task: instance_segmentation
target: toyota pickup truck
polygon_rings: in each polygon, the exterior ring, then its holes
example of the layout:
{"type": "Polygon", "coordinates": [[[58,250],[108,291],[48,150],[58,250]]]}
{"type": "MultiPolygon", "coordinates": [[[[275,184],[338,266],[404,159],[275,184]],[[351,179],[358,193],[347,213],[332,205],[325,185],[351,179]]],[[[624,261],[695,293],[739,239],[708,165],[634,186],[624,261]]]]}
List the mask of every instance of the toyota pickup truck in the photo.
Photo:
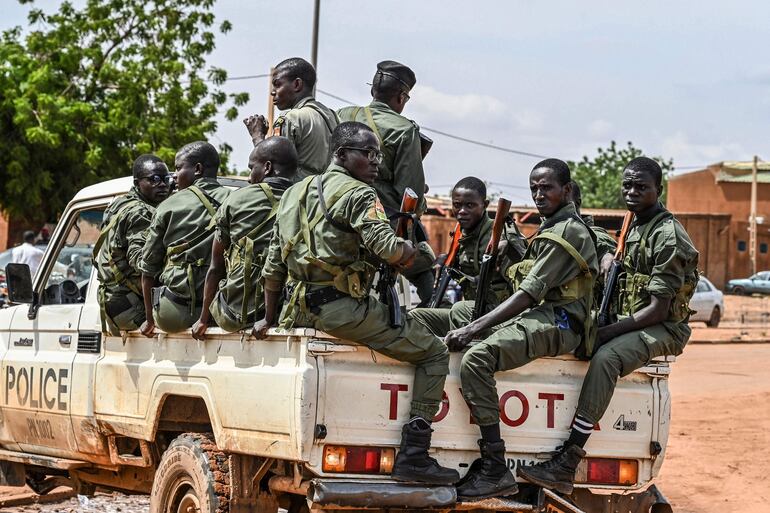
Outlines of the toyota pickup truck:
{"type": "MultiPolygon", "coordinates": [[[[2,392],[0,403],[0,486],[29,486],[42,494],[64,484],[87,496],[98,487],[132,493],[150,494],[152,512],[290,511],[481,510],[551,512],[659,512],[672,510],[652,482],[662,466],[668,437],[671,404],[667,381],[673,359],[655,361],[622,379],[608,410],[586,448],[588,455],[578,470],[576,491],[563,497],[522,482],[517,496],[459,503],[454,487],[398,483],[389,477],[408,410],[413,369],[347,340],[340,340],[313,329],[271,330],[266,340],[254,340],[247,332],[230,334],[211,327],[204,342],[195,341],[188,332],[169,334],[157,331],[151,339],[131,331],[115,337],[102,332],[95,271],[90,262],[81,262],[73,273],[71,254],[86,255],[96,242],[104,209],[132,186],[130,177],[86,187],[67,206],[33,280],[26,266],[11,264],[7,269],[11,307],[0,309],[0,349],[2,392]]],[[[496,375],[509,468],[544,459],[568,434],[587,363],[568,355],[541,359],[517,370],[496,375]]],[[[435,419],[432,456],[463,475],[477,456],[478,427],[474,426],[460,392],[459,355],[453,353],[442,407],[435,419]]]]}

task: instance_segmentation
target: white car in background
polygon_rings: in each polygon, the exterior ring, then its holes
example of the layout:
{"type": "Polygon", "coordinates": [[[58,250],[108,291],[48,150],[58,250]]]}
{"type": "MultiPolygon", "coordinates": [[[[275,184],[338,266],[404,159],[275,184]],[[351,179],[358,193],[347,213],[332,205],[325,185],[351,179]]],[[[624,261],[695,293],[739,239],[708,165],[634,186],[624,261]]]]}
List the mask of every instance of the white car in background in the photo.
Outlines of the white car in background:
{"type": "Polygon", "coordinates": [[[704,276],[700,276],[698,284],[689,304],[690,309],[697,311],[690,316],[690,321],[700,321],[705,322],[708,327],[717,327],[724,313],[724,308],[723,293],[718,289],[704,276]]]}

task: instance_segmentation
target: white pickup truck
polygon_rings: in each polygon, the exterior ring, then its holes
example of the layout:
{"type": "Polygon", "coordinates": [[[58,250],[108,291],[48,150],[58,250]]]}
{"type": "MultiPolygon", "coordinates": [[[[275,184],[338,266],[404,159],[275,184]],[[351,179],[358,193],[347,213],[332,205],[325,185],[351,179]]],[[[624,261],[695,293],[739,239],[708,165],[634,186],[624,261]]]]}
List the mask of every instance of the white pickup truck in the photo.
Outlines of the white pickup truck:
{"type": "MultiPolygon", "coordinates": [[[[389,477],[410,399],[412,369],[349,341],[339,340],[312,329],[271,330],[269,340],[255,341],[246,333],[227,334],[212,327],[205,342],[194,341],[188,332],[144,337],[136,331],[117,337],[102,333],[95,272],[86,257],[97,238],[104,208],[132,186],[127,177],[88,187],[79,192],[65,210],[34,280],[25,267],[8,267],[11,306],[0,310],[0,352],[2,384],[0,407],[0,486],[30,486],[41,494],[64,483],[87,495],[97,487],[151,495],[152,512],[276,511],[280,506],[290,511],[426,509],[567,512],[660,512],[672,510],[652,483],[662,464],[669,430],[670,398],[667,383],[670,362],[658,360],[622,379],[598,432],[590,439],[573,496],[561,497],[522,482],[517,497],[460,503],[453,487],[397,483],[389,477]]],[[[509,466],[543,459],[567,436],[587,363],[567,356],[541,359],[521,369],[497,375],[509,466]]],[[[459,390],[458,356],[454,354],[443,403],[434,425],[433,451],[440,464],[455,468],[463,475],[477,455],[477,432],[459,390]]]]}

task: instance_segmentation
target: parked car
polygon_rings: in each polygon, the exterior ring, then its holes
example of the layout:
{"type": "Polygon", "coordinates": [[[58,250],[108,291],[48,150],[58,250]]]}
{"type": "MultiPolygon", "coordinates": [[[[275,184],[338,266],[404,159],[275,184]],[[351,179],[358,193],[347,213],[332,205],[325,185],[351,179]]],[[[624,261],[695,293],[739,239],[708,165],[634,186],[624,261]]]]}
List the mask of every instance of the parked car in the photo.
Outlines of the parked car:
{"type": "Polygon", "coordinates": [[[724,308],[723,293],[718,289],[705,277],[701,276],[695,291],[690,301],[689,305],[690,309],[697,311],[690,316],[690,321],[704,321],[708,327],[717,327],[724,312],[724,308]]]}
{"type": "Polygon", "coordinates": [[[725,288],[725,292],[738,295],[752,294],[756,293],[761,294],[770,294],[770,271],[761,271],[748,278],[729,280],[725,288]]]}

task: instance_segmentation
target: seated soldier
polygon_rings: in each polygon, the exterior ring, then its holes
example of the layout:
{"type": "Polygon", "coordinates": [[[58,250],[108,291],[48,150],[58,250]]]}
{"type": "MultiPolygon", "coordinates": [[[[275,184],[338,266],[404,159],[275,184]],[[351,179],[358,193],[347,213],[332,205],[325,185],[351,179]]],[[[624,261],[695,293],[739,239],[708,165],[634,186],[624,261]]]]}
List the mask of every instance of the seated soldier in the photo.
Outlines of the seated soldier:
{"type": "Polygon", "coordinates": [[[623,266],[625,273],[624,286],[620,287],[620,320],[599,329],[594,353],[584,380],[569,438],[552,459],[535,465],[519,467],[516,474],[531,482],[567,494],[572,493],[576,468],[586,453],[583,449],[596,425],[607,410],[619,377],[624,376],[645,365],[655,357],[681,354],[690,336],[688,304],[698,280],[698,253],[683,226],[659,202],[662,186],[662,170],[654,160],[639,156],[628,163],[623,173],[621,187],[625,203],[635,217],[627,236],[623,266]]]}
{"type": "Polygon", "coordinates": [[[593,234],[575,212],[574,206],[569,200],[571,186],[570,170],[565,162],[555,159],[547,159],[536,165],[530,175],[530,188],[535,205],[544,220],[521,262],[513,265],[508,274],[512,279],[515,292],[495,309],[464,327],[449,333],[445,340],[451,350],[461,350],[480,334],[497,327],[490,335],[468,349],[461,362],[460,372],[462,393],[481,432],[480,446],[481,458],[457,486],[458,496],[469,499],[516,494],[517,488],[515,479],[507,466],[504,442],[501,437],[499,402],[494,376],[496,372],[518,368],[540,357],[555,356],[571,352],[579,346],[589,330],[594,281],[598,268],[593,234]]]}
{"type": "Polygon", "coordinates": [[[597,249],[597,256],[601,267],[607,267],[612,258],[617,247],[617,241],[610,235],[606,229],[595,225],[593,215],[581,215],[582,197],[580,186],[577,182],[572,181],[572,191],[570,200],[575,206],[576,212],[585,222],[596,235],[597,249]]]}
{"type": "Polygon", "coordinates": [[[157,208],[149,228],[139,267],[142,273],[142,285],[146,314],[146,319],[140,329],[146,337],[152,337],[156,325],[165,332],[177,332],[190,328],[200,314],[205,274],[204,269],[208,268],[214,231],[214,219],[217,209],[227,197],[229,190],[219,184],[216,179],[220,162],[218,151],[209,143],[200,141],[187,144],[175,156],[175,178],[179,190],[157,208]],[[153,288],[159,279],[160,286],[153,288]]]}
{"type": "Polygon", "coordinates": [[[279,299],[285,284],[289,298],[281,315],[282,327],[312,327],[340,338],[357,342],[394,359],[415,364],[411,418],[402,428],[401,448],[393,467],[392,477],[398,480],[440,484],[453,484],[459,476],[456,470],[442,467],[428,455],[432,431],[431,423],[439,408],[448,369],[449,355],[446,346],[420,323],[407,319],[399,328],[391,325],[388,307],[370,295],[370,285],[375,269],[369,261],[374,257],[399,269],[407,268],[417,252],[411,243],[396,236],[379,204],[373,184],[381,157],[378,139],[366,125],[356,122],[344,122],[337,126],[332,137],[332,163],[324,174],[307,178],[285,192],[281,200],[263,272],[265,295],[265,318],[254,326],[254,335],[261,339],[277,319],[279,299]]]}
{"type": "Polygon", "coordinates": [[[134,184],[129,193],[115,200],[105,211],[101,232],[93,251],[99,282],[98,298],[102,313],[103,330],[117,336],[121,330],[134,330],[139,328],[145,319],[141,285],[141,272],[138,267],[145,241],[146,233],[157,205],[168,196],[170,176],[166,165],[158,156],[146,154],[138,157],[132,167],[134,184]]]}
{"type": "Polygon", "coordinates": [[[248,166],[251,172],[248,186],[232,192],[219,209],[216,216],[216,230],[211,253],[211,263],[206,277],[201,315],[192,330],[193,338],[203,340],[211,315],[222,330],[233,332],[249,327],[263,317],[263,293],[259,280],[279,201],[284,191],[292,185],[297,167],[297,154],[293,145],[286,137],[274,136],[259,143],[251,152],[248,166]]]}
{"type": "MultiPolygon", "coordinates": [[[[460,227],[462,234],[452,271],[462,289],[463,299],[473,302],[476,297],[476,280],[479,275],[481,261],[492,234],[493,221],[486,212],[489,202],[486,195],[486,185],[476,177],[467,177],[460,180],[451,191],[453,213],[460,227]]],[[[455,309],[455,314],[451,316],[448,308],[419,308],[411,311],[410,315],[426,325],[431,332],[443,338],[450,330],[468,324],[472,310],[472,303],[468,303],[464,308],[455,309]]],[[[494,270],[487,294],[488,312],[511,295],[511,289],[503,274],[506,268],[504,263],[500,269],[494,270]]],[[[509,259],[518,261],[526,246],[514,226],[507,235],[506,252],[510,254],[509,259]]]]}

